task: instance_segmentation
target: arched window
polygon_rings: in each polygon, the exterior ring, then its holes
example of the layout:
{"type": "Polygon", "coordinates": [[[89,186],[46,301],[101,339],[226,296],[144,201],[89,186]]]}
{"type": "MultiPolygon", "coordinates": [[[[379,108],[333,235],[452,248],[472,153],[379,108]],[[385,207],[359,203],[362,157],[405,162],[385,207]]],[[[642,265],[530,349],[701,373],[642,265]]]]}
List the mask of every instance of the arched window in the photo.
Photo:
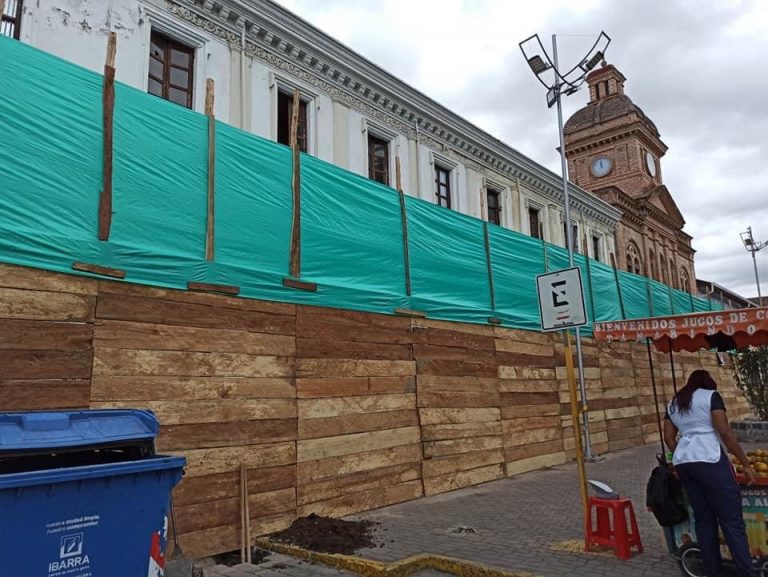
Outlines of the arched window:
{"type": "Polygon", "coordinates": [[[665,264],[665,260],[662,254],[660,252],[659,257],[659,278],[658,280],[668,285],[668,273],[665,264]]]}
{"type": "Polygon", "coordinates": [[[673,260],[671,259],[669,260],[670,282],[670,286],[674,287],[678,286],[678,281],[676,271],[673,260]]]}
{"type": "Polygon", "coordinates": [[[637,246],[634,242],[630,241],[627,246],[626,255],[626,270],[639,275],[642,274],[642,262],[640,256],[640,252],[637,246]]]}
{"type": "Polygon", "coordinates": [[[657,278],[656,271],[656,260],[655,255],[653,250],[649,250],[649,258],[650,268],[649,275],[650,273],[650,278],[655,279],[657,278]]]}
{"type": "Polygon", "coordinates": [[[690,277],[686,269],[687,268],[682,267],[680,271],[680,289],[687,292],[691,293],[690,281],[690,277]]]}

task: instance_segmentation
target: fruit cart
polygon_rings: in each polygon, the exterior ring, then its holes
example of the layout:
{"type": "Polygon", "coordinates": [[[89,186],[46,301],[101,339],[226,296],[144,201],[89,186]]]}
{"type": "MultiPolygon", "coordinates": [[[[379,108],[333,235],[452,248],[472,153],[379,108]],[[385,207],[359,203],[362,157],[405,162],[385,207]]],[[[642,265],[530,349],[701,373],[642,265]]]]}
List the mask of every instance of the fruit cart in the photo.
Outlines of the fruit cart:
{"type": "MultiPolygon", "coordinates": [[[[768,345],[768,307],[730,310],[641,319],[595,322],[592,330],[596,341],[644,342],[647,347],[652,387],[655,403],[662,463],[666,453],[662,437],[661,417],[651,345],[661,352],[669,353],[673,388],[677,391],[673,351],[685,351],[695,352],[704,349],[722,352],[737,350],[753,346],[768,345]]],[[[754,485],[748,485],[736,465],[733,471],[742,489],[742,508],[750,547],[757,576],[768,577],[768,449],[749,452],[750,461],[756,470],[757,480],[754,485]]],[[[690,577],[704,577],[701,555],[697,542],[692,512],[689,506],[689,519],[673,527],[663,528],[669,552],[679,560],[683,573],[690,577]]],[[[730,554],[721,537],[721,551],[724,562],[728,562],[730,554]]],[[[662,407],[667,402],[662,388],[662,407]]]]}
{"type": "MultiPolygon", "coordinates": [[[[755,576],[768,577],[768,464],[768,451],[761,450],[748,453],[751,462],[760,469],[755,485],[747,485],[745,477],[739,473],[735,475],[741,487],[742,508],[750,550],[752,554],[755,576]]],[[[678,559],[683,574],[690,577],[705,577],[701,556],[701,552],[697,542],[692,512],[689,507],[689,519],[672,527],[664,528],[665,539],[670,553],[678,559]]],[[[725,564],[729,564],[730,554],[721,534],[721,553],[725,564]]]]}

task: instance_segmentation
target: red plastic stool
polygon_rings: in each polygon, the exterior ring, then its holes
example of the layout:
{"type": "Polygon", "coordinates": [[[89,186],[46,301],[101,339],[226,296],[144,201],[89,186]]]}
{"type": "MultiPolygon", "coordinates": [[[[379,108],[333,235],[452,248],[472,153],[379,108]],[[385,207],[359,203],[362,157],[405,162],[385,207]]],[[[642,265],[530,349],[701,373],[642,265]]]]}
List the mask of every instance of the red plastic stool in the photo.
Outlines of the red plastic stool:
{"type": "Polygon", "coordinates": [[[630,548],[636,546],[639,553],[643,553],[643,549],[631,500],[626,498],[612,499],[603,499],[596,497],[590,497],[588,503],[588,513],[585,543],[585,550],[589,551],[591,546],[598,545],[612,547],[619,559],[629,559],[631,555],[630,548]],[[596,528],[593,518],[593,510],[595,512],[596,528]]]}

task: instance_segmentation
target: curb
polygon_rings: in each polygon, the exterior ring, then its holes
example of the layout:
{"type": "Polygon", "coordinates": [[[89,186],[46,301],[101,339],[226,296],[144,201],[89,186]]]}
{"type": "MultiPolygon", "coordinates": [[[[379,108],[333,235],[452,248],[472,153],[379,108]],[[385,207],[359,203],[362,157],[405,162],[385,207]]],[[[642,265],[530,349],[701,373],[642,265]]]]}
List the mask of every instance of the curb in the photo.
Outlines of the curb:
{"type": "Polygon", "coordinates": [[[410,557],[389,564],[378,561],[347,555],[323,553],[307,550],[297,546],[274,542],[267,539],[257,538],[254,544],[262,549],[296,557],[335,568],[354,572],[365,577],[407,577],[422,570],[433,569],[461,577],[541,577],[533,573],[509,571],[495,568],[479,563],[441,555],[423,554],[410,557]]]}

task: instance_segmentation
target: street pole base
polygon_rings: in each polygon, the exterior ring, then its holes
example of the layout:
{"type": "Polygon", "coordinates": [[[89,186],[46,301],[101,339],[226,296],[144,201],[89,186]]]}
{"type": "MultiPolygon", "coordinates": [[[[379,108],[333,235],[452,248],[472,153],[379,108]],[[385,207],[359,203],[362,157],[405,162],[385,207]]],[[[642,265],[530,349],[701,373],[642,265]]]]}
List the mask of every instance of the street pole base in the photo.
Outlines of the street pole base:
{"type": "Polygon", "coordinates": [[[605,456],[597,455],[588,455],[590,456],[585,456],[585,461],[591,463],[601,463],[607,460],[605,456]]]}

